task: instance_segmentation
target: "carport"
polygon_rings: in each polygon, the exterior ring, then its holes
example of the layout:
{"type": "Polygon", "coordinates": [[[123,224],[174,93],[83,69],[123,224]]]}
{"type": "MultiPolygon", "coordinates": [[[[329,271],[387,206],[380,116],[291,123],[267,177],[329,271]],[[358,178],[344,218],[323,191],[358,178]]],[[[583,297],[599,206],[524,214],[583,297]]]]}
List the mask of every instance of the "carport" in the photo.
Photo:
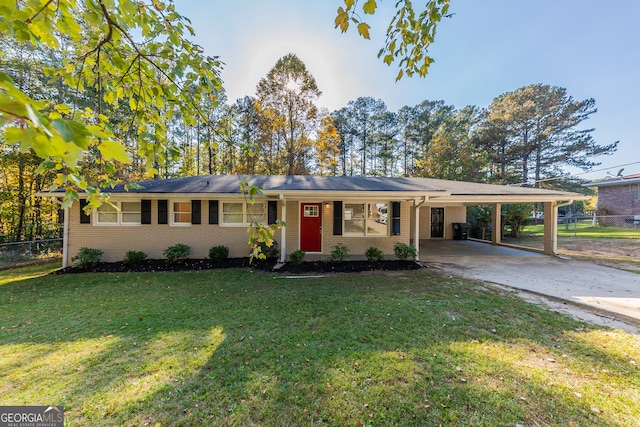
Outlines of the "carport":
{"type": "Polygon", "coordinates": [[[508,186],[419,178],[415,178],[415,182],[444,190],[444,192],[414,199],[411,219],[412,233],[412,242],[419,242],[419,260],[424,261],[431,257],[446,253],[458,253],[462,257],[466,253],[473,254],[500,254],[494,256],[509,256],[523,251],[511,252],[504,248],[501,239],[502,234],[501,213],[503,205],[526,203],[540,203],[544,205],[544,249],[540,252],[552,256],[557,254],[557,236],[558,208],[579,200],[586,200],[590,197],[575,193],[517,186],[508,186]],[[467,206],[490,206],[492,214],[491,221],[492,227],[490,241],[495,247],[478,243],[480,246],[468,245],[430,245],[432,241],[445,242],[453,238],[453,224],[467,222],[467,206]]]}
{"type": "Polygon", "coordinates": [[[444,240],[426,239],[420,241],[420,258],[422,262],[455,262],[455,258],[462,258],[467,257],[476,259],[483,257],[499,258],[526,257],[539,257],[544,255],[542,253],[501,245],[494,245],[489,242],[484,242],[473,240],[444,240]]]}

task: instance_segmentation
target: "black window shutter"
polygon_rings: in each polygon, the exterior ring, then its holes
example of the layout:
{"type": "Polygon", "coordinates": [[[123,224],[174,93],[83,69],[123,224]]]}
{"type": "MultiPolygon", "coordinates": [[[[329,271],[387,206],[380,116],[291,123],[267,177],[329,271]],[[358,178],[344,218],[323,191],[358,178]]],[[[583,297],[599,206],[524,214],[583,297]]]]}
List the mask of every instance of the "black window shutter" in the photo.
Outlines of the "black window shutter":
{"type": "Polygon", "coordinates": [[[268,225],[275,224],[277,220],[277,201],[273,200],[272,201],[268,201],[268,225]]]}
{"type": "Polygon", "coordinates": [[[90,224],[91,222],[90,215],[87,214],[84,209],[87,205],[88,203],[86,199],[80,199],[80,204],[79,202],[80,210],[80,223],[83,224],[90,224]]]}
{"type": "Polygon", "coordinates": [[[333,204],[333,235],[342,235],[342,210],[343,201],[334,201],[333,204]]]}
{"type": "Polygon", "coordinates": [[[199,200],[192,200],[191,203],[192,212],[191,213],[191,223],[194,224],[201,224],[201,201],[199,200]]]}
{"type": "Polygon", "coordinates": [[[218,224],[219,222],[219,204],[218,200],[210,200],[209,203],[209,224],[218,224]]]}
{"type": "Polygon", "coordinates": [[[151,200],[141,200],[141,224],[151,224],[151,200]]]}
{"type": "Polygon", "coordinates": [[[401,233],[400,220],[400,202],[392,202],[392,235],[400,235],[401,233]]]}
{"type": "Polygon", "coordinates": [[[168,201],[166,200],[158,200],[158,224],[167,224],[168,222],[168,201]]]}

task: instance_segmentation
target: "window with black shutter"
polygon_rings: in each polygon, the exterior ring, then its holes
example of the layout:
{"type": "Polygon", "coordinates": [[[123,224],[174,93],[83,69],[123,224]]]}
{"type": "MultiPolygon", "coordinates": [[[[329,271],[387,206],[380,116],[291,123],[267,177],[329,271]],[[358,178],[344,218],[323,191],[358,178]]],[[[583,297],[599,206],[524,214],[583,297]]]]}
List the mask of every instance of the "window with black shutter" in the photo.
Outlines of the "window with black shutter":
{"type": "Polygon", "coordinates": [[[151,224],[151,200],[141,200],[141,224],[151,224]]]}
{"type": "Polygon", "coordinates": [[[168,201],[166,200],[158,200],[158,224],[167,224],[168,222],[168,201]]]}
{"type": "Polygon", "coordinates": [[[192,200],[191,203],[191,223],[194,224],[201,224],[201,201],[199,200],[192,200]]]}
{"type": "Polygon", "coordinates": [[[218,224],[219,222],[219,204],[218,200],[210,200],[209,203],[209,224],[218,224]]]}
{"type": "Polygon", "coordinates": [[[90,215],[85,212],[84,208],[86,207],[88,203],[86,199],[80,199],[79,208],[80,206],[80,223],[83,224],[90,224],[91,220],[90,215]]]}
{"type": "Polygon", "coordinates": [[[333,235],[342,235],[342,201],[333,201],[333,235]]]}
{"type": "Polygon", "coordinates": [[[401,235],[400,218],[401,207],[400,202],[392,202],[392,230],[391,234],[394,235],[401,235]]]}
{"type": "Polygon", "coordinates": [[[273,200],[272,201],[268,201],[268,225],[275,224],[277,220],[277,201],[273,200]]]}

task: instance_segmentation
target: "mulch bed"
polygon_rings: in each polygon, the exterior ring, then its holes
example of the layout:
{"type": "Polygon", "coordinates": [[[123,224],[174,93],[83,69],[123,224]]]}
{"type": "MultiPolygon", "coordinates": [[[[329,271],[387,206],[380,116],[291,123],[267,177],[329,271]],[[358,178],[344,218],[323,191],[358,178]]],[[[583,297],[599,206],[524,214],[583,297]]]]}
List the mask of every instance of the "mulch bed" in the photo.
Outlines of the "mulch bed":
{"type": "Polygon", "coordinates": [[[274,270],[277,260],[273,259],[263,260],[255,260],[250,264],[248,258],[229,258],[222,261],[214,261],[210,259],[189,259],[175,263],[168,263],[162,259],[147,259],[138,265],[132,266],[127,265],[122,262],[100,263],[93,268],[85,269],[74,267],[69,267],[58,270],[53,274],[67,274],[93,272],[100,273],[106,272],[110,273],[127,272],[159,272],[192,271],[226,268],[237,268],[248,267],[261,271],[298,274],[342,272],[385,271],[395,271],[419,269],[420,265],[412,261],[403,261],[395,260],[375,262],[361,261],[347,261],[336,263],[331,263],[322,261],[310,262],[304,262],[296,266],[287,263],[278,270],[274,270]]]}

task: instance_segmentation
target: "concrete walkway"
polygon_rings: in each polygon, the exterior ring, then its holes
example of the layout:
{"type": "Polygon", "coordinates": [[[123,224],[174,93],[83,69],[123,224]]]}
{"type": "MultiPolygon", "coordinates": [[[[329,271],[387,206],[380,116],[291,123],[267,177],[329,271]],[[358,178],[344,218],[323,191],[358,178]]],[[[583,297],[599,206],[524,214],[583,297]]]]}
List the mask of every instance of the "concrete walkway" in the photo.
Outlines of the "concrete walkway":
{"type": "Polygon", "coordinates": [[[640,328],[640,274],[633,273],[579,261],[546,256],[534,253],[469,241],[438,241],[425,244],[421,241],[421,260],[426,264],[440,268],[452,274],[502,285],[578,305],[586,306],[597,313],[619,318],[640,328]]]}

